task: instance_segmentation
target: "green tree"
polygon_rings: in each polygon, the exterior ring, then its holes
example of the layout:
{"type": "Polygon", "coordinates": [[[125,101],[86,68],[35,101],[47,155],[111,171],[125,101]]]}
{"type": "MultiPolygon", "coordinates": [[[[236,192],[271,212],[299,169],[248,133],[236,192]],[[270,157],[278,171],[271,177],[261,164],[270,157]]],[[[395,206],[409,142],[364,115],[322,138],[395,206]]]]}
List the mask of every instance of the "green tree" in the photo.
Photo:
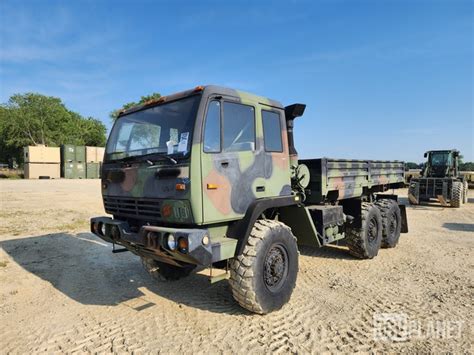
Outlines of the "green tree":
{"type": "Polygon", "coordinates": [[[109,115],[113,122],[114,121],[115,121],[121,111],[124,110],[131,108],[131,107],[143,104],[148,101],[155,99],[159,99],[162,95],[159,93],[152,93],[152,94],[144,96],[142,96],[138,102],[130,102],[123,105],[122,107],[111,112],[109,115]]]}
{"type": "Polygon", "coordinates": [[[464,162],[459,165],[459,170],[462,171],[474,171],[474,162],[464,162]]]}
{"type": "Polygon", "coordinates": [[[106,126],[95,118],[84,118],[80,115],[67,109],[59,98],[33,93],[24,94],[16,94],[10,97],[8,102],[0,105],[0,161],[3,162],[14,156],[20,162],[22,158],[22,147],[29,145],[44,144],[48,146],[57,146],[67,143],[81,145],[96,145],[101,146],[105,145],[106,126]]]}

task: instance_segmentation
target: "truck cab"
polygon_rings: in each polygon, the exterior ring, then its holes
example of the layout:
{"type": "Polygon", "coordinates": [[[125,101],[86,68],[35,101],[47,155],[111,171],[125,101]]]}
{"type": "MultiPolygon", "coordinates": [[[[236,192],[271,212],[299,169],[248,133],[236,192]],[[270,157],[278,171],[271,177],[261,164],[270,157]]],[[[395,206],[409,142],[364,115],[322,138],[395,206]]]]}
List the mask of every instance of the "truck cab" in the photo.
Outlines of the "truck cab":
{"type": "Polygon", "coordinates": [[[124,244],[139,254],[150,255],[146,249],[152,250],[153,258],[179,266],[185,263],[208,265],[234,256],[237,245],[237,239],[226,238],[227,230],[233,221],[241,220],[254,200],[277,197],[286,197],[294,200],[291,189],[289,151],[284,108],[280,103],[266,98],[216,86],[199,86],[194,89],[158,99],[120,113],[113,127],[107,144],[102,171],[102,194],[105,211],[114,217],[94,219],[91,229],[117,244],[124,244]]]}

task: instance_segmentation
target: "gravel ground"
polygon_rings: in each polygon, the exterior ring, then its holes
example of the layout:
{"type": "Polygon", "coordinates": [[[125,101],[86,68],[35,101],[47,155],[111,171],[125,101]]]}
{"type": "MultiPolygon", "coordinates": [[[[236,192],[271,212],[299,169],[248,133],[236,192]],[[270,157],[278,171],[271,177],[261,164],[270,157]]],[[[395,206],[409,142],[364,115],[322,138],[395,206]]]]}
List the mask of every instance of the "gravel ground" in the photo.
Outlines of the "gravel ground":
{"type": "MultiPolygon", "coordinates": [[[[470,191],[469,202],[460,209],[445,208],[433,203],[428,206],[407,207],[410,232],[402,237],[396,249],[382,249],[375,260],[358,260],[351,257],[343,245],[318,249],[304,248],[300,250],[300,268],[296,288],[290,301],[283,309],[265,316],[254,315],[240,308],[233,300],[226,281],[211,285],[204,276],[197,274],[175,283],[156,283],[142,270],[140,260],[131,253],[112,254],[110,246],[88,232],[88,217],[104,214],[98,180],[72,180],[36,181],[21,180],[17,181],[0,181],[0,353],[106,352],[163,352],[167,353],[264,352],[408,351],[413,352],[473,352],[474,206],[474,191],[470,191]]],[[[406,203],[406,190],[401,190],[402,202],[406,203]]]]}

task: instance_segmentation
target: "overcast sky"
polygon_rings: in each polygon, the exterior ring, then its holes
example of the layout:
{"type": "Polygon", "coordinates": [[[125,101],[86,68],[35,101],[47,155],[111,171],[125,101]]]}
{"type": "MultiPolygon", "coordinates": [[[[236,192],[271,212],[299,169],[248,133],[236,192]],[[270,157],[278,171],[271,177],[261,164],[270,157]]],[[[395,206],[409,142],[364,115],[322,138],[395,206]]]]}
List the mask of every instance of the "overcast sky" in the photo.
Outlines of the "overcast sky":
{"type": "Polygon", "coordinates": [[[296,121],[296,144],[301,156],[307,158],[325,156],[339,158],[395,159],[420,162],[427,149],[459,148],[467,160],[474,161],[473,72],[473,22],[473,1],[450,0],[442,1],[289,1],[279,2],[233,1],[20,1],[0,0],[0,102],[6,102],[13,93],[34,92],[60,97],[69,108],[83,115],[99,118],[110,127],[109,112],[125,103],[155,91],[165,95],[203,84],[219,84],[269,97],[287,104],[299,102],[308,104],[305,115],[296,121]]]}

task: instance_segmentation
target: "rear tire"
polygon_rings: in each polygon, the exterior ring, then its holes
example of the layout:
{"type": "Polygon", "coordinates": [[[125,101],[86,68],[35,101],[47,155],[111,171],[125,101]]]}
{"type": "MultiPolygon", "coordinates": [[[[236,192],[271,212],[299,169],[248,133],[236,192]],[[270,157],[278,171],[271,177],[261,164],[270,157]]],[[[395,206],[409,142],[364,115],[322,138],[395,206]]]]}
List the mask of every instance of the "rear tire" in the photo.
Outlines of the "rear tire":
{"type": "Polygon", "coordinates": [[[378,254],[382,241],[382,235],[383,225],[380,211],[375,204],[369,203],[362,203],[361,220],[361,228],[348,228],[346,238],[350,254],[361,259],[372,259],[378,254]]]}
{"type": "Polygon", "coordinates": [[[464,188],[463,183],[458,181],[454,181],[452,184],[451,199],[450,203],[451,207],[457,208],[461,207],[461,205],[463,201],[463,192],[464,188]]]}
{"type": "Polygon", "coordinates": [[[464,181],[464,187],[463,202],[464,204],[468,202],[468,189],[469,191],[468,182],[466,181],[464,181]]]}
{"type": "Polygon", "coordinates": [[[400,237],[401,229],[401,214],[399,206],[395,200],[387,199],[381,199],[375,202],[381,213],[382,221],[382,239],[381,248],[391,248],[395,247],[398,243],[400,237]]]}
{"type": "Polygon", "coordinates": [[[280,222],[271,220],[257,220],[245,246],[242,254],[231,260],[230,265],[230,284],[234,298],[243,308],[256,313],[265,314],[281,308],[290,298],[296,283],[298,268],[298,252],[296,240],[289,227],[280,222]]]}
{"type": "Polygon", "coordinates": [[[142,263],[144,268],[148,273],[151,277],[160,282],[167,281],[174,281],[183,278],[187,276],[192,272],[196,265],[189,264],[183,267],[180,267],[165,263],[157,261],[151,258],[141,257],[142,263]]]}

